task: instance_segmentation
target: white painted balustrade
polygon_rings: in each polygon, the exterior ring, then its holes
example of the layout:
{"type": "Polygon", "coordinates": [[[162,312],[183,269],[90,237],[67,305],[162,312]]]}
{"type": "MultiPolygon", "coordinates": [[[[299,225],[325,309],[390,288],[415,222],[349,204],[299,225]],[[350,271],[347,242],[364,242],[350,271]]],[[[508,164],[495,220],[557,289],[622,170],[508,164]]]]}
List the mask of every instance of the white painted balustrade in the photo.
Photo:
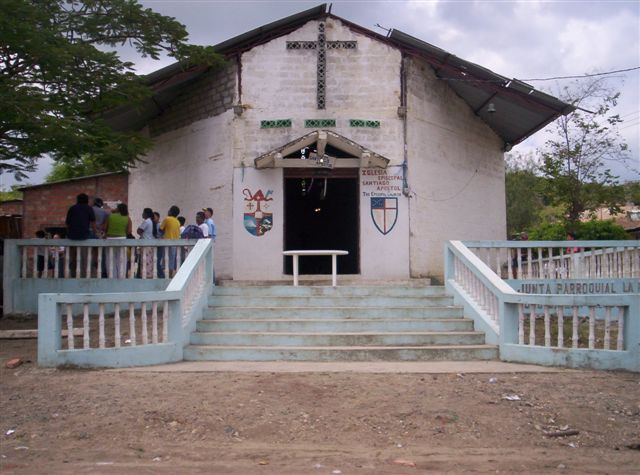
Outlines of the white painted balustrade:
{"type": "MultiPolygon", "coordinates": [[[[456,304],[463,305],[465,316],[473,319],[476,328],[485,332],[487,342],[499,345],[501,359],[526,363],[640,371],[640,266],[638,241],[624,242],[570,242],[552,243],[544,248],[540,243],[472,242],[449,241],[445,247],[445,281],[447,289],[453,293],[456,304]],[[607,293],[573,292],[574,286],[562,287],[562,294],[517,292],[507,283],[507,279],[515,286],[520,279],[534,279],[545,288],[556,290],[560,281],[581,278],[595,289],[608,289],[607,293]],[[583,247],[576,252],[564,253],[568,245],[583,247]]],[[[588,284],[583,283],[574,289],[584,289],[588,284]]]]}
{"type": "MultiPolygon", "coordinates": [[[[203,290],[207,284],[207,262],[204,260],[200,261],[191,274],[189,274],[183,286],[183,322],[183,327],[187,326],[189,322],[190,316],[193,310],[193,307],[200,295],[202,295],[203,290]]],[[[170,284],[168,290],[172,289],[174,285],[170,284]]],[[[179,275],[178,275],[178,282],[180,277],[179,275]]]]}
{"type": "Polygon", "coordinates": [[[175,258],[175,268],[174,272],[178,270],[197,241],[193,240],[102,240],[98,239],[82,241],[33,239],[16,241],[20,259],[20,278],[45,279],[132,279],[136,278],[145,279],[170,278],[170,262],[175,258]],[[40,257],[40,270],[38,262],[40,257]]]}
{"type": "Polygon", "coordinates": [[[467,241],[463,243],[471,250],[490,268],[503,279],[584,279],[613,278],[640,278],[640,240],[630,241],[487,241],[467,241]]]}
{"type": "Polygon", "coordinates": [[[625,346],[624,336],[625,332],[624,325],[625,306],[577,305],[568,306],[560,305],[532,305],[520,303],[518,307],[518,345],[543,346],[549,348],[570,348],[575,349],[582,348],[623,351],[625,346]]]}
{"type": "Polygon", "coordinates": [[[86,349],[97,348],[103,349],[164,343],[168,342],[169,300],[153,301],[145,302],[129,302],[115,303],[111,302],[99,303],[93,302],[93,306],[98,305],[98,314],[91,314],[89,303],[79,304],[63,303],[65,320],[62,325],[68,330],[67,335],[66,349],[71,350],[78,348],[86,349]],[[81,345],[77,345],[74,333],[74,328],[81,328],[83,332],[81,345]]]}
{"type": "MultiPolygon", "coordinates": [[[[63,364],[97,367],[115,367],[157,364],[182,360],[182,350],[195,326],[197,320],[201,318],[213,285],[213,246],[211,240],[201,239],[195,243],[175,275],[164,290],[131,291],[102,293],[41,293],[38,299],[38,363],[43,366],[57,366],[63,364]],[[73,329],[82,328],[82,337],[76,339],[73,329]],[[61,334],[62,327],[69,331],[66,340],[61,334]]],[[[148,247],[156,255],[156,248],[148,247]]],[[[158,249],[169,249],[159,245],[158,249]]]]}
{"type": "Polygon", "coordinates": [[[454,257],[453,266],[454,264],[454,279],[459,285],[475,303],[482,313],[499,329],[499,302],[497,296],[490,286],[486,285],[478,275],[473,272],[472,268],[464,263],[461,259],[454,257]]]}

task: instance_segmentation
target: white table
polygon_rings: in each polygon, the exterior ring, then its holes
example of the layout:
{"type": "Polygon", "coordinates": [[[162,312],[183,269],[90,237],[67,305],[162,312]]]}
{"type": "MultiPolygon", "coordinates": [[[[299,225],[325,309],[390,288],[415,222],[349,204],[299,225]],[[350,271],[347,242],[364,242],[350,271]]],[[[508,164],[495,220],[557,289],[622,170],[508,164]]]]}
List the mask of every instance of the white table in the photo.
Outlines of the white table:
{"type": "Polygon", "coordinates": [[[333,287],[337,287],[337,255],[348,255],[348,251],[340,250],[290,250],[283,252],[284,256],[293,256],[293,272],[294,286],[298,286],[299,266],[298,260],[300,256],[332,256],[332,283],[333,287]]]}

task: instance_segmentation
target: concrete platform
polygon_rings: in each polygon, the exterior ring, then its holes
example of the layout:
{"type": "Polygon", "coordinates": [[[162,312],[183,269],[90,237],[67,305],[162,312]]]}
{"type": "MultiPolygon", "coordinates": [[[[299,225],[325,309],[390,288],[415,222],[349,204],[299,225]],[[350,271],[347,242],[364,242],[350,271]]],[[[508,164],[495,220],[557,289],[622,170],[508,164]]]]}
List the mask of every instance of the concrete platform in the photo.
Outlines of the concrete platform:
{"type": "Polygon", "coordinates": [[[225,362],[203,361],[189,361],[164,365],[107,370],[120,372],[165,373],[179,372],[184,373],[234,372],[304,373],[332,373],[341,372],[364,373],[387,373],[408,374],[485,373],[489,374],[506,373],[547,373],[577,371],[563,368],[519,364],[496,361],[441,361],[419,362],[295,362],[285,361],[247,362],[239,361],[225,362]]]}

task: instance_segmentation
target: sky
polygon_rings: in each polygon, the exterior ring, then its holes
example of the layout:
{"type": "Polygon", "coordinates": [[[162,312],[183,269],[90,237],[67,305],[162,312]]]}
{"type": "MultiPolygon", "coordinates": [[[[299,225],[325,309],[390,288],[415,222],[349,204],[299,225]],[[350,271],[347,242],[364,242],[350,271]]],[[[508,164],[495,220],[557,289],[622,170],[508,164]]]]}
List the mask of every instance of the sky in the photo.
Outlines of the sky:
{"type": "MultiPolygon", "coordinates": [[[[387,34],[377,24],[386,29],[397,29],[448,51],[463,59],[474,62],[504,76],[525,80],[536,88],[552,94],[571,80],[547,81],[534,81],[530,79],[599,73],[640,67],[640,1],[446,1],[442,0],[428,1],[363,1],[333,1],[331,13],[378,33],[387,34]]],[[[143,5],[165,15],[174,17],[186,26],[191,43],[213,45],[268,23],[321,4],[320,2],[292,1],[146,0],[140,0],[143,5]]],[[[630,167],[640,171],[640,69],[609,75],[606,84],[622,92],[616,111],[625,121],[620,127],[621,134],[631,149],[632,158],[630,167]]],[[[138,58],[125,51],[122,57],[135,62],[138,74],[146,74],[172,63],[170,59],[155,61],[145,58],[138,58]]],[[[515,147],[512,151],[527,154],[542,145],[548,136],[542,131],[515,147]]],[[[50,166],[44,163],[26,182],[35,184],[42,182],[50,166]]],[[[639,180],[640,174],[614,165],[613,170],[624,180],[639,180]]],[[[0,178],[0,186],[6,188],[14,182],[4,173],[0,178]]]]}

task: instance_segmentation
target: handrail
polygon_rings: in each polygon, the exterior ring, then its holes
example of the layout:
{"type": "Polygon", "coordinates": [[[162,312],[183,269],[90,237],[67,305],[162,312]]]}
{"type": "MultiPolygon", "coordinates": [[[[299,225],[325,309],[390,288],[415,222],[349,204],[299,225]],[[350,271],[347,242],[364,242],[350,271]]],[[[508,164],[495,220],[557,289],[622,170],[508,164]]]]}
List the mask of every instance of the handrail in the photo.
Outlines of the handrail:
{"type": "Polygon", "coordinates": [[[37,312],[36,302],[32,299],[33,294],[74,292],[80,285],[85,293],[105,293],[110,292],[160,290],[165,287],[174,272],[178,271],[198,240],[130,239],[93,239],[78,241],[63,239],[19,239],[4,241],[3,291],[4,299],[4,312],[37,312]]]}
{"type": "Polygon", "coordinates": [[[492,240],[485,241],[473,240],[465,240],[460,242],[469,248],[487,248],[504,247],[515,248],[540,247],[545,248],[552,247],[563,248],[579,246],[585,248],[602,248],[630,247],[633,248],[640,247],[640,241],[636,240],[614,240],[610,241],[594,240],[566,241],[540,241],[528,240],[524,241],[492,240]]]}
{"type": "Polygon", "coordinates": [[[115,367],[165,363],[182,360],[182,349],[186,345],[197,320],[201,318],[213,285],[213,246],[211,240],[202,239],[197,241],[181,267],[164,290],[132,292],[39,294],[38,315],[39,334],[38,345],[38,363],[43,366],[57,366],[63,364],[98,367],[115,367]],[[78,319],[78,312],[73,309],[81,307],[83,336],[81,349],[76,348],[74,338],[74,317],[78,319]],[[61,326],[65,315],[67,328],[67,348],[62,348],[61,326]],[[97,319],[90,314],[98,313],[97,319]]]}
{"type": "MultiPolygon", "coordinates": [[[[640,369],[640,292],[592,295],[578,294],[533,294],[517,292],[509,285],[465,244],[469,244],[476,248],[494,248],[496,243],[451,241],[445,244],[445,278],[447,289],[454,293],[454,300],[464,306],[466,315],[473,318],[478,329],[486,332],[488,342],[499,344],[501,359],[531,363],[556,364],[579,367],[640,369]],[[584,336],[578,329],[584,325],[589,337],[584,336]],[[564,324],[569,322],[571,327],[567,331],[564,324]],[[542,334],[539,325],[540,321],[544,324],[542,334]]],[[[514,243],[514,247],[525,247],[536,242],[514,243]]],[[[595,243],[579,241],[575,245],[586,246],[595,243]]],[[[607,250],[606,244],[599,240],[598,246],[607,250]]],[[[634,249],[639,245],[635,242],[626,247],[634,249]]],[[[564,246],[575,242],[560,242],[564,246]]],[[[620,243],[615,240],[613,248],[620,243]]]]}
{"type": "Polygon", "coordinates": [[[201,239],[177,239],[173,240],[165,239],[93,239],[80,240],[60,239],[11,239],[10,241],[15,244],[21,246],[29,245],[34,247],[53,246],[90,247],[131,247],[133,242],[136,246],[159,247],[167,247],[179,245],[193,246],[201,239]]]}
{"type": "Polygon", "coordinates": [[[600,278],[604,277],[623,278],[631,278],[640,277],[640,240],[617,241],[464,241],[463,244],[472,251],[501,277],[508,279],[566,278],[600,278]]]}

